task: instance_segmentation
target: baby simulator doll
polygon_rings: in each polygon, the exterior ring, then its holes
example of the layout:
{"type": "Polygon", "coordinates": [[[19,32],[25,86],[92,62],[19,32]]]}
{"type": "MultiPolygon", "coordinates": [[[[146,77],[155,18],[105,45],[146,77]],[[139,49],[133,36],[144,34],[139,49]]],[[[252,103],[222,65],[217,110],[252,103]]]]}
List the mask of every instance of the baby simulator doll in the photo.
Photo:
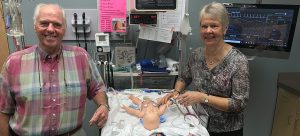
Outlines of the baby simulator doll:
{"type": "Polygon", "coordinates": [[[158,104],[151,100],[149,99],[141,101],[139,98],[132,95],[131,94],[128,98],[135,104],[139,106],[140,107],[139,109],[135,109],[124,105],[122,107],[127,113],[142,119],[143,121],[144,128],[145,128],[148,130],[152,130],[158,128],[160,124],[160,116],[163,114],[170,103],[164,104],[159,106],[158,104]]]}

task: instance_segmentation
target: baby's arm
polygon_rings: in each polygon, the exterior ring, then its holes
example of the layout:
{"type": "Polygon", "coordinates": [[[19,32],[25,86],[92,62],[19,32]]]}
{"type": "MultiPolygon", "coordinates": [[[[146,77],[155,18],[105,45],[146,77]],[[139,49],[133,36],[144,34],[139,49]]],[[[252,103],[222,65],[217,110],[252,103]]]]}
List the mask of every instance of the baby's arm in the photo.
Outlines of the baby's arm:
{"type": "Polygon", "coordinates": [[[144,112],[139,110],[134,109],[127,106],[123,105],[121,108],[125,110],[128,114],[130,114],[139,118],[142,118],[144,116],[144,112]]]}
{"type": "Polygon", "coordinates": [[[141,104],[142,100],[139,99],[139,98],[132,95],[129,95],[128,97],[134,104],[139,105],[141,104]]]}
{"type": "Polygon", "coordinates": [[[159,114],[160,115],[164,114],[164,113],[167,108],[171,103],[169,100],[167,103],[159,106],[159,112],[158,110],[159,114]]]}

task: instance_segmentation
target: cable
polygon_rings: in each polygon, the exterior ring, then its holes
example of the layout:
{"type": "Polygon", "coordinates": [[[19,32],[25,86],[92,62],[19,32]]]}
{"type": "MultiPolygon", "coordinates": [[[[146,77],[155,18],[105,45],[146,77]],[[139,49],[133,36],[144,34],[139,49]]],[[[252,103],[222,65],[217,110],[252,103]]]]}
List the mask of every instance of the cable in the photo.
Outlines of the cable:
{"type": "MultiPolygon", "coordinates": [[[[112,62],[110,62],[109,65],[111,77],[111,83],[110,81],[111,85],[110,87],[114,88],[114,82],[113,71],[112,62]]],[[[110,53],[109,52],[109,54],[110,54],[110,53]]]]}
{"type": "Polygon", "coordinates": [[[179,106],[177,102],[174,98],[170,98],[170,101],[175,104],[178,109],[183,116],[184,114],[184,113],[179,106]]]}
{"type": "Polygon", "coordinates": [[[75,38],[78,46],[80,47],[79,37],[78,30],[77,16],[77,13],[75,13],[73,14],[74,18],[75,30],[75,38]]]}
{"type": "Polygon", "coordinates": [[[107,89],[109,86],[107,76],[106,74],[108,73],[106,73],[107,69],[106,67],[108,63],[107,61],[103,61],[103,66],[102,64],[103,70],[103,77],[106,84],[107,89]]]}
{"type": "Polygon", "coordinates": [[[138,51],[137,53],[138,47],[139,38],[137,37],[135,45],[135,52],[137,55],[138,51]]]}
{"type": "Polygon", "coordinates": [[[131,85],[131,89],[133,89],[134,85],[133,74],[132,70],[132,66],[130,64],[129,70],[130,68],[130,73],[131,85]]]}
{"type": "Polygon", "coordinates": [[[21,36],[21,41],[22,49],[25,49],[25,42],[24,35],[21,36]]]}
{"type": "Polygon", "coordinates": [[[86,28],[85,16],[85,12],[82,13],[83,25],[83,32],[84,36],[85,48],[86,52],[87,51],[87,47],[86,36],[86,30],[85,26],[86,28]]]}
{"type": "Polygon", "coordinates": [[[107,82],[108,84],[107,80],[106,71],[106,67],[105,66],[107,65],[107,61],[103,61],[103,66],[102,64],[103,70],[103,77],[105,82],[106,80],[106,86],[108,86],[108,85],[107,82]]]}
{"type": "Polygon", "coordinates": [[[109,62],[110,62],[109,54],[107,54],[107,66],[106,64],[107,72],[106,70],[107,74],[107,82],[108,86],[106,87],[111,87],[111,83],[110,74],[110,66],[109,62]]]}

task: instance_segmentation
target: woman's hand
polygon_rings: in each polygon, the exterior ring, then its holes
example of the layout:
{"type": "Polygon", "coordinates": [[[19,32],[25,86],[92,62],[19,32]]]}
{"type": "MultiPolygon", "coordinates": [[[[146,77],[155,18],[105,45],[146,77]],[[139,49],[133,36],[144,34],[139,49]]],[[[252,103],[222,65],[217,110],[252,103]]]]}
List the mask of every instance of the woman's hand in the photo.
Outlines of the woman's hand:
{"type": "Polygon", "coordinates": [[[179,96],[179,92],[174,90],[173,92],[167,94],[160,100],[158,104],[160,105],[161,104],[167,104],[171,97],[172,98],[177,98],[179,96]]]}
{"type": "Polygon", "coordinates": [[[185,106],[187,106],[197,103],[202,103],[204,98],[204,93],[199,92],[195,91],[187,91],[183,94],[182,94],[176,98],[178,102],[179,103],[185,106]]]}

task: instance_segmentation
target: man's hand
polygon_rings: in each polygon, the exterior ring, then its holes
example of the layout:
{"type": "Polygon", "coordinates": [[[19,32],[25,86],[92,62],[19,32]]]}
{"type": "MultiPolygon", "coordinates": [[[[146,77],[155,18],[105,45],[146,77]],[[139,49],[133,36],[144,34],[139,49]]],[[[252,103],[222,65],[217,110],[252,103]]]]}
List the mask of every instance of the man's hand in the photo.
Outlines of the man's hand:
{"type": "Polygon", "coordinates": [[[97,125],[98,128],[103,128],[106,122],[107,122],[109,110],[105,105],[100,105],[89,122],[89,124],[90,126],[94,124],[97,125]]]}

